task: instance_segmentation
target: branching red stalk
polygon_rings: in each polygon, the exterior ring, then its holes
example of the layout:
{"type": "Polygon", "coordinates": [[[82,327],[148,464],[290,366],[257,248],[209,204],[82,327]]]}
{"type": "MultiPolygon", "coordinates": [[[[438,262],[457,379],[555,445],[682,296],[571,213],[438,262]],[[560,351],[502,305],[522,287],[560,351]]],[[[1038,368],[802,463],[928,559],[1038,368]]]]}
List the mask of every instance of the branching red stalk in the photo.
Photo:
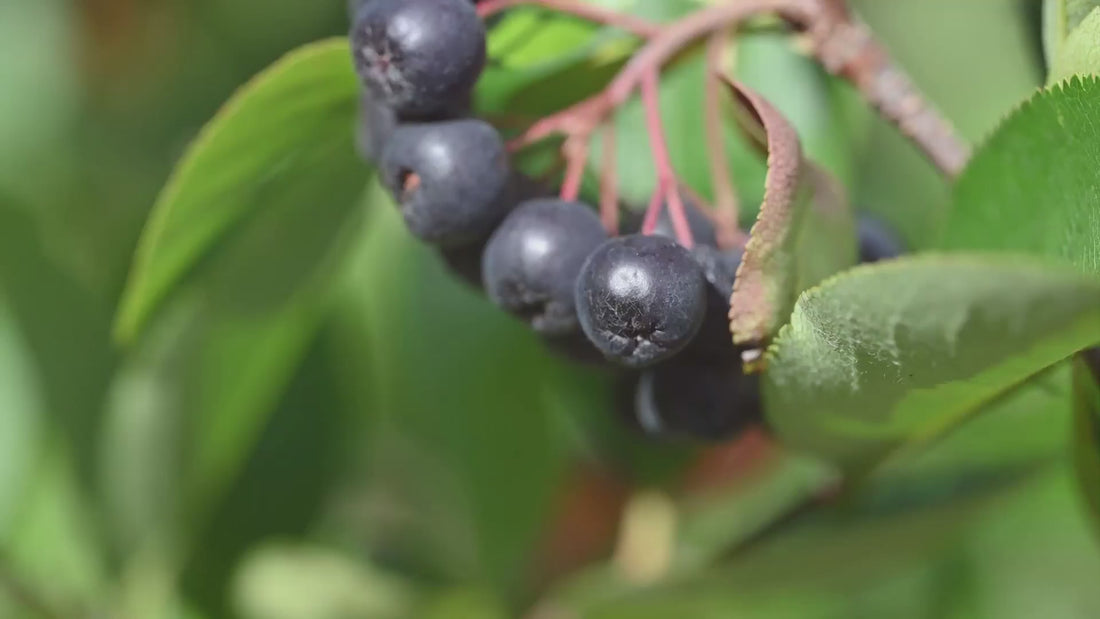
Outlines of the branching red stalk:
{"type": "Polygon", "coordinates": [[[480,16],[485,18],[511,7],[522,5],[534,5],[557,12],[571,15],[600,24],[618,28],[644,38],[656,36],[661,30],[661,25],[628,14],[620,13],[577,0],[489,0],[480,4],[477,9],[480,16]]]}
{"type": "Polygon", "coordinates": [[[736,245],[741,235],[739,228],[739,202],[732,178],[729,161],[725,149],[721,101],[724,94],[720,76],[724,72],[723,56],[728,48],[729,39],[727,30],[721,30],[710,36],[707,49],[707,74],[705,78],[704,106],[705,136],[715,202],[714,212],[720,244],[725,248],[736,245]]]}
{"type": "Polygon", "coordinates": [[[560,193],[561,200],[571,202],[577,200],[581,187],[590,149],[590,141],[588,136],[575,135],[568,138],[562,146],[562,151],[566,164],[565,174],[560,193]]]}
{"type": "Polygon", "coordinates": [[[601,220],[609,235],[614,236],[618,234],[620,222],[618,201],[619,197],[618,192],[617,157],[615,135],[615,129],[613,119],[605,123],[602,133],[602,144],[600,182],[600,196],[599,209],[601,220]]]}
{"type": "Polygon", "coordinates": [[[651,197],[646,209],[640,233],[648,235],[654,233],[664,202],[665,189],[660,183],[659,179],[658,184],[651,197]]]}
{"type": "MultiPolygon", "coordinates": [[[[669,210],[669,215],[677,240],[684,246],[690,249],[694,246],[694,240],[685,212],[679,189],[679,184],[672,166],[667,146],[667,140],[660,113],[659,90],[659,71],[655,68],[643,76],[641,83],[642,98],[646,119],[646,127],[651,146],[657,179],[656,196],[663,196],[669,210]]],[[[644,234],[652,233],[662,206],[662,201],[658,198],[649,205],[655,212],[646,214],[646,225],[643,229],[644,234]]]]}
{"type": "Polygon", "coordinates": [[[699,38],[720,30],[729,29],[762,12],[775,12],[785,15],[796,15],[806,19],[815,0],[753,0],[717,6],[701,10],[666,26],[635,54],[606,88],[594,96],[536,122],[530,129],[512,143],[512,148],[519,148],[558,133],[569,134],[591,132],[612,110],[626,102],[647,73],[659,69],[682,48],[699,38]]]}
{"type": "MultiPolygon", "coordinates": [[[[657,70],[681,49],[699,38],[739,26],[748,19],[763,13],[774,13],[800,29],[810,31],[818,58],[829,70],[850,80],[872,106],[893,123],[946,175],[956,176],[969,157],[969,147],[956,136],[949,123],[925,102],[902,71],[892,63],[884,48],[875,41],[866,27],[851,18],[839,0],[740,0],[736,2],[703,9],[658,29],[602,92],[537,122],[509,145],[516,150],[554,134],[590,133],[617,107],[623,104],[638,86],[646,73],[657,70]]],[[[497,2],[527,2],[546,7],[564,0],[490,0],[490,6],[497,2]]]]}

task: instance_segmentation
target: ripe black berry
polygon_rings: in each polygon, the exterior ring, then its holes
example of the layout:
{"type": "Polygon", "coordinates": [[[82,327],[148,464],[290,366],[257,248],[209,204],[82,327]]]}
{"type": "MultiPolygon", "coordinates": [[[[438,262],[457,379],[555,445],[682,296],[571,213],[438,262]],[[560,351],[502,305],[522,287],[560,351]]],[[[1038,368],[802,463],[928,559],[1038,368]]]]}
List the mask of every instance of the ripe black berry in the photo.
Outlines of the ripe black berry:
{"type": "Polygon", "coordinates": [[[630,235],[606,241],[586,261],[576,285],[576,305],[581,327],[595,346],[608,357],[628,367],[645,367],[672,356],[689,344],[702,324],[706,309],[706,281],[700,268],[688,251],[671,239],[659,236],[630,235]]]}
{"type": "Polygon", "coordinates": [[[883,221],[867,214],[860,214],[857,218],[857,222],[860,258],[860,263],[871,263],[898,257],[905,252],[904,246],[895,232],[883,221]]]}
{"type": "Polygon", "coordinates": [[[720,364],[676,359],[643,371],[636,386],[633,410],[635,417],[632,421],[644,432],[652,436],[679,437],[711,441],[731,438],[762,418],[757,378],[744,375],[739,364],[720,364]]]}
{"type": "Polygon", "coordinates": [[[719,361],[728,361],[739,356],[738,350],[734,347],[729,327],[729,303],[737,271],[740,265],[743,253],[741,249],[720,250],[712,246],[698,245],[691,252],[700,267],[707,282],[705,319],[698,333],[686,352],[698,358],[719,361]]]}
{"type": "Polygon", "coordinates": [[[400,115],[421,116],[439,113],[470,92],[478,78],[485,62],[485,28],[469,0],[370,0],[356,12],[351,34],[351,41],[356,70],[367,85],[400,115]]]}
{"type": "Polygon", "coordinates": [[[563,335],[577,330],[577,319],[574,304],[574,287],[584,261],[607,237],[600,221],[592,209],[580,203],[548,198],[526,201],[509,214],[490,239],[483,258],[483,282],[490,298],[501,307],[525,320],[538,332],[545,335],[563,335]]]}
{"type": "Polygon", "coordinates": [[[349,18],[354,24],[358,11],[372,0],[347,0],[347,10],[349,18]]]}
{"type": "Polygon", "coordinates": [[[384,181],[398,202],[407,225],[414,235],[428,242],[450,247],[471,243],[487,235],[506,213],[509,207],[504,191],[509,175],[505,150],[499,136],[491,126],[481,120],[465,119],[433,123],[401,125],[392,133],[383,152],[381,167],[384,181]]]}
{"type": "MultiPolygon", "coordinates": [[[[714,222],[693,200],[686,196],[681,196],[685,214],[691,231],[695,245],[717,245],[717,234],[714,222]]],[[[667,201],[659,214],[653,234],[675,239],[676,237],[675,228],[671,220],[667,201]]],[[[632,214],[622,228],[631,232],[640,232],[643,222],[643,217],[639,214],[632,214]]]]}
{"type": "MultiPolygon", "coordinates": [[[[717,246],[717,234],[713,220],[690,198],[681,195],[684,211],[695,245],[702,245],[717,246]]],[[[675,239],[676,233],[670,214],[667,201],[658,218],[654,233],[660,235],[675,239]]]]}
{"type": "MultiPolygon", "coordinates": [[[[485,236],[474,241],[453,247],[439,248],[439,255],[450,273],[463,282],[478,290],[483,290],[482,277],[482,257],[489,238],[485,236]]],[[[511,170],[503,193],[499,201],[506,209],[528,200],[549,195],[547,187],[519,172],[511,170]]]]}

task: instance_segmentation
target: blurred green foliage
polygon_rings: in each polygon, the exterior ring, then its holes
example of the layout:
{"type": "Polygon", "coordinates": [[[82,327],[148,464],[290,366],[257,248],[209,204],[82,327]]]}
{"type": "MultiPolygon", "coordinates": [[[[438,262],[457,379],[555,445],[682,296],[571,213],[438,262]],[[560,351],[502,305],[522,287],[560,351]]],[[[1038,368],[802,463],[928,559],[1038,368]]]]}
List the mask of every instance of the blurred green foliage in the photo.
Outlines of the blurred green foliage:
{"type": "MultiPolygon", "coordinates": [[[[712,463],[753,449],[749,443],[718,453],[643,441],[615,423],[616,376],[576,368],[546,354],[534,337],[449,275],[433,253],[410,239],[368,170],[341,161],[305,181],[310,199],[294,191],[254,195],[250,210],[208,239],[140,336],[123,347],[110,336],[143,224],[185,148],[233,91],[292,48],[347,31],[344,2],[288,0],[0,0],[0,617],[321,619],[516,616],[528,609],[583,617],[1094,617],[1100,614],[1100,553],[1072,467],[1073,388],[1067,368],[1057,368],[1000,399],[993,410],[936,444],[892,460],[832,506],[780,518],[834,478],[822,464],[773,450],[730,469],[712,463]],[[669,498],[678,522],[669,574],[659,582],[639,584],[614,550],[623,505],[642,488],[669,498]]],[[[791,118],[810,157],[842,179],[858,206],[894,223],[916,249],[933,245],[947,212],[948,188],[911,147],[775,32],[760,32],[740,41],[737,73],[791,118]]],[[[1045,80],[1034,3],[1011,0],[859,1],[854,5],[928,94],[970,139],[980,139],[1045,80]]],[[[629,55],[630,42],[586,25],[529,11],[505,18],[490,44],[497,56],[477,96],[488,113],[543,114],[598,88],[629,55]]],[[[700,118],[702,62],[691,54],[677,60],[661,88],[675,165],[699,192],[709,194],[700,118]]],[[[625,197],[643,201],[653,184],[640,110],[632,103],[617,117],[625,197]]],[[[728,141],[739,190],[748,205],[760,203],[764,166],[741,143],[728,141]]],[[[698,5],[685,0],[606,1],[654,18],[671,18],[698,5]]],[[[284,119],[247,136],[304,128],[284,119]]],[[[1078,402],[1080,425],[1096,407],[1078,402]]]]}

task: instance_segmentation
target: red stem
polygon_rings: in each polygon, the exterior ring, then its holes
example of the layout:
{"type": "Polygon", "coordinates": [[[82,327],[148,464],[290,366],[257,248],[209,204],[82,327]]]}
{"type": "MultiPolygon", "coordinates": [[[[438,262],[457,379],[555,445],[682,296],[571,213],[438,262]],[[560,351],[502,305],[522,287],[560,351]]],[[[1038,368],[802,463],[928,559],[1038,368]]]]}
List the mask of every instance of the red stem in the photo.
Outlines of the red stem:
{"type": "Polygon", "coordinates": [[[599,210],[602,222],[609,235],[618,235],[620,221],[619,217],[618,190],[617,158],[614,121],[610,120],[604,126],[602,134],[602,143],[600,185],[600,197],[599,210]]]}
{"type": "Polygon", "coordinates": [[[654,233],[664,202],[665,189],[658,179],[658,184],[653,193],[647,206],[641,229],[641,233],[645,235],[650,235],[654,233]]]}
{"type": "Polygon", "coordinates": [[[560,193],[561,200],[570,202],[576,201],[579,195],[588,158],[590,143],[588,136],[575,135],[568,138],[561,148],[566,162],[566,170],[560,193]]]}
{"type": "Polygon", "coordinates": [[[476,7],[479,14],[483,19],[511,7],[523,5],[532,5],[542,7],[560,13],[568,14],[597,23],[618,28],[644,38],[657,36],[661,30],[661,25],[627,14],[620,13],[575,0],[489,0],[476,7]]]}
{"type": "Polygon", "coordinates": [[[720,76],[723,72],[723,55],[728,48],[728,30],[720,30],[711,36],[708,42],[707,53],[707,72],[705,84],[704,102],[705,136],[715,201],[715,216],[720,244],[725,248],[735,246],[740,235],[739,222],[739,201],[733,182],[728,157],[725,149],[721,103],[723,93],[720,76]]]}
{"type": "Polygon", "coordinates": [[[612,110],[626,102],[648,72],[658,70],[682,48],[698,38],[717,31],[728,29],[762,12],[776,12],[793,19],[804,21],[810,18],[813,0],[753,0],[703,9],[667,26],[638,51],[604,90],[591,97],[536,122],[522,135],[510,144],[510,148],[518,149],[556,133],[572,134],[590,132],[601,123],[612,110]]]}
{"type": "MultiPolygon", "coordinates": [[[[642,99],[646,117],[646,128],[649,136],[658,183],[655,195],[663,194],[668,204],[669,214],[677,239],[681,244],[690,249],[695,245],[680,195],[678,182],[672,166],[667,146],[667,141],[660,113],[659,90],[659,76],[657,68],[646,73],[641,82],[642,99]]],[[[662,207],[659,202],[655,208],[651,203],[650,208],[658,212],[651,217],[647,212],[646,222],[654,225],[662,207]]],[[[652,229],[642,231],[651,234],[652,229]]]]}
{"type": "MultiPolygon", "coordinates": [[[[902,71],[892,62],[882,46],[875,41],[865,26],[848,16],[843,0],[742,0],[700,10],[664,27],[647,42],[602,92],[537,122],[510,144],[510,148],[520,148],[556,133],[572,134],[590,132],[614,109],[625,102],[647,72],[657,70],[682,48],[699,38],[718,31],[731,29],[757,14],[769,12],[775,13],[798,28],[812,31],[817,58],[831,71],[848,79],[881,115],[895,124],[946,175],[955,177],[969,158],[969,146],[957,137],[952,128],[920,95],[902,71]]],[[[563,0],[523,0],[546,6],[563,0]]],[[[522,0],[490,0],[490,5],[499,2],[518,2],[522,0]]]]}

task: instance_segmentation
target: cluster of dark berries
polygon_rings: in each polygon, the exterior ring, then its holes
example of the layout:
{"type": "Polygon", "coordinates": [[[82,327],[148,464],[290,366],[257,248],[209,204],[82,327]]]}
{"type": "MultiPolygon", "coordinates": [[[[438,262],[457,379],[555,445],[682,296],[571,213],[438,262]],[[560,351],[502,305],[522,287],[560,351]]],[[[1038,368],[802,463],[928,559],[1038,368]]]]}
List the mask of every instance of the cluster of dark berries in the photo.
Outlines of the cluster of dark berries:
{"type": "Polygon", "coordinates": [[[511,169],[502,139],[491,125],[470,115],[471,94],[486,61],[486,30],[470,0],[353,0],[351,44],[356,69],[364,84],[358,141],[361,154],[377,165],[412,234],[437,248],[455,272],[480,285],[495,304],[529,324],[552,348],[579,360],[624,368],[636,381],[632,419],[646,433],[712,439],[728,437],[758,418],[759,407],[755,380],[744,376],[728,331],[728,302],[741,256],[740,251],[719,249],[714,224],[704,211],[685,199],[685,213],[695,241],[692,250],[675,241],[666,209],[651,234],[610,235],[592,208],[582,202],[542,196],[536,185],[511,169]]]}

